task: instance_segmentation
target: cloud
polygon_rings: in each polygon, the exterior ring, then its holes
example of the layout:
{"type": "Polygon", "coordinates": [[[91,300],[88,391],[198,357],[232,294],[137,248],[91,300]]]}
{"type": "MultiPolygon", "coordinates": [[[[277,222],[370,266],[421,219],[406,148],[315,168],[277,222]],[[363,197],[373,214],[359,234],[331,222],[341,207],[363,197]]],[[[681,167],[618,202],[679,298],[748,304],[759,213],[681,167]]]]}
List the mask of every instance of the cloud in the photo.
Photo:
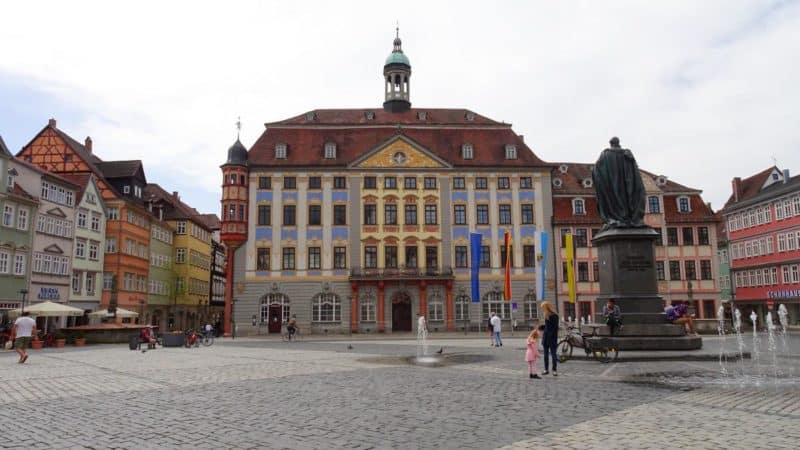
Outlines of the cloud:
{"type": "MultiPolygon", "coordinates": [[[[642,167],[705,191],[705,198],[719,208],[727,197],[732,176],[746,176],[771,165],[773,155],[781,166],[800,171],[796,125],[800,115],[798,64],[792,58],[800,52],[800,8],[796,2],[761,3],[742,1],[645,3],[639,2],[506,2],[495,6],[484,2],[410,2],[390,6],[377,2],[141,2],[124,4],[101,2],[17,2],[4,6],[0,71],[79,111],[72,124],[60,119],[59,126],[77,138],[92,135],[97,153],[106,159],[144,159],[150,181],[184,191],[182,196],[202,211],[218,211],[219,167],[234,139],[236,117],[243,116],[242,140],[249,147],[261,133],[265,122],[286,118],[317,107],[378,107],[382,101],[381,64],[391,48],[395,22],[399,19],[404,48],[412,63],[412,103],[422,107],[467,107],[489,117],[510,122],[542,159],[554,161],[593,161],[613,134],[634,151],[642,167]]],[[[36,125],[5,123],[8,127],[40,129],[51,113],[43,110],[36,125]]]]}

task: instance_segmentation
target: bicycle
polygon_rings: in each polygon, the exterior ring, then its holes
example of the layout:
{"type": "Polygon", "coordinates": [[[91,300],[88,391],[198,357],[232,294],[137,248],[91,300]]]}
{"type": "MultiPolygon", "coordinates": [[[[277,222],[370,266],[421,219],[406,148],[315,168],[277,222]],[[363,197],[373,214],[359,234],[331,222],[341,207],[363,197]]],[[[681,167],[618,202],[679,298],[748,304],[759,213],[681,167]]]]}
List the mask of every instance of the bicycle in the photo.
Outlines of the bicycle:
{"type": "Polygon", "coordinates": [[[214,341],[214,336],[213,331],[208,331],[203,333],[201,340],[202,344],[207,347],[213,345],[214,341]]]}
{"type": "Polygon", "coordinates": [[[281,333],[281,335],[282,341],[287,342],[302,340],[302,336],[300,332],[300,328],[299,327],[295,327],[295,332],[291,335],[289,334],[288,329],[284,332],[281,333]]]}
{"type": "Polygon", "coordinates": [[[588,338],[598,337],[597,332],[598,326],[593,326],[593,330],[591,334],[585,334],[580,331],[579,325],[567,325],[567,336],[560,341],[557,346],[557,352],[560,362],[565,362],[571,358],[573,353],[573,348],[583,348],[587,356],[591,353],[594,359],[602,363],[608,363],[616,360],[618,356],[618,350],[613,338],[602,338],[599,343],[594,343],[588,338]]]}

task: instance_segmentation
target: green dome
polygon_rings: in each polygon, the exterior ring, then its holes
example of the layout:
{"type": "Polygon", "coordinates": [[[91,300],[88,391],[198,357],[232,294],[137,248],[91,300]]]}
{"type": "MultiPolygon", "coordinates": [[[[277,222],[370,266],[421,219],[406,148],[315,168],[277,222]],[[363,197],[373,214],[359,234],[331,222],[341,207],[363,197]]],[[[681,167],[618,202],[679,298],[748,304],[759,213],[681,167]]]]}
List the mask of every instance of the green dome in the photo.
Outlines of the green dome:
{"type": "Polygon", "coordinates": [[[410,62],[408,58],[401,52],[393,52],[386,58],[385,65],[396,64],[402,64],[406,65],[410,67],[410,62]]]}

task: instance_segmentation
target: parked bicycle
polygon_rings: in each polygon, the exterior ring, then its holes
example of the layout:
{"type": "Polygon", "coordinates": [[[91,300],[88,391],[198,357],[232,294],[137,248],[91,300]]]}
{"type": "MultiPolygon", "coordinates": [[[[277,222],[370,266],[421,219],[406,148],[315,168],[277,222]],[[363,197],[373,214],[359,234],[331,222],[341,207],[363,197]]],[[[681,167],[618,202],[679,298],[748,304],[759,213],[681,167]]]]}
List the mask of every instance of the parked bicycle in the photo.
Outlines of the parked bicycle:
{"type": "Polygon", "coordinates": [[[213,329],[212,331],[208,331],[204,332],[202,336],[201,341],[204,346],[209,346],[213,345],[214,341],[214,334],[213,329]]]}
{"type": "Polygon", "coordinates": [[[558,344],[557,350],[560,362],[564,362],[572,357],[574,348],[583,348],[587,356],[590,354],[598,361],[602,363],[608,363],[616,360],[618,356],[618,350],[615,342],[613,338],[603,338],[592,340],[588,338],[598,338],[597,330],[600,326],[592,326],[593,330],[591,334],[586,334],[582,333],[578,324],[567,325],[567,335],[558,344]]]}

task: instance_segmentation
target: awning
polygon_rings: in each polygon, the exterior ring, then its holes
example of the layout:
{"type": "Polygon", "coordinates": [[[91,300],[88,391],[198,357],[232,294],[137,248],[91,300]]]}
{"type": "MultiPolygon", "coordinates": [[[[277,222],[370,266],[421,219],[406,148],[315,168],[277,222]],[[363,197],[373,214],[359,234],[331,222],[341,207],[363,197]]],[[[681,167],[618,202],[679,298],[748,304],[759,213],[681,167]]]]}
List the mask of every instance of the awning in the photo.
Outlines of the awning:
{"type": "MultiPolygon", "coordinates": [[[[84,311],[83,310],[66,305],[49,301],[45,301],[45,302],[33,304],[25,308],[25,311],[34,316],[41,317],[81,316],[84,316],[84,311]]],[[[9,311],[9,314],[13,316],[17,316],[21,314],[21,308],[9,311]]]]}
{"type": "MultiPolygon", "coordinates": [[[[138,313],[121,308],[118,307],[116,310],[116,317],[121,318],[135,318],[139,316],[138,313]]],[[[98,317],[102,318],[107,317],[113,317],[112,313],[109,313],[108,309],[103,309],[92,312],[88,314],[91,317],[98,317]]]]}

